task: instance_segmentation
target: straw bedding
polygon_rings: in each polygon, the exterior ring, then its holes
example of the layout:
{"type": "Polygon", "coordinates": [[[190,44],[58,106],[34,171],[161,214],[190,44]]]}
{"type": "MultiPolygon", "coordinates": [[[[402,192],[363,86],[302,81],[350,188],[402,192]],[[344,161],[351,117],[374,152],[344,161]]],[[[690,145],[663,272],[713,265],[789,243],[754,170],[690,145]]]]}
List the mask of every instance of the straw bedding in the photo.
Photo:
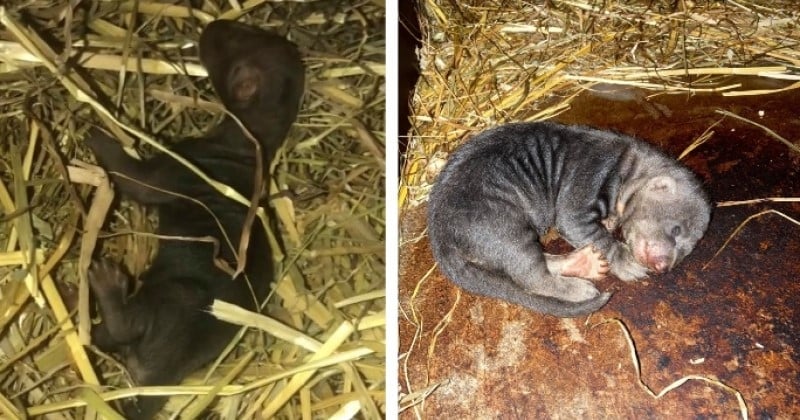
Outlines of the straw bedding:
{"type": "MultiPolygon", "coordinates": [[[[208,408],[223,418],[302,418],[361,415],[368,418],[379,418],[384,410],[384,148],[384,6],[377,2],[344,3],[331,1],[289,3],[260,1],[230,2],[209,0],[192,2],[79,2],[5,1],[0,12],[0,186],[0,262],[0,411],[5,419],[47,414],[49,418],[74,418],[94,413],[114,419],[112,399],[143,393],[177,395],[167,407],[190,419],[208,408]],[[277,238],[284,245],[273,252],[279,268],[263,315],[245,313],[218,303],[214,309],[222,317],[251,327],[231,344],[225,356],[178,387],[131,388],[121,364],[87,345],[91,303],[85,281],[85,268],[92,255],[102,254],[122,263],[131,273],[142,273],[158,246],[151,234],[157,219],[150,210],[126,201],[108,213],[95,211],[97,198],[106,194],[90,166],[94,159],[82,142],[88,129],[95,124],[110,129],[125,143],[154,141],[162,143],[203,134],[224,115],[198,61],[194,43],[205,24],[217,18],[235,19],[275,30],[299,44],[306,59],[308,86],[300,116],[275,162],[271,204],[279,215],[277,238]]],[[[139,149],[145,155],[154,150],[147,146],[139,149]]]]}
{"type": "Polygon", "coordinates": [[[451,151],[470,134],[505,121],[525,121],[549,118],[568,108],[576,94],[599,83],[642,87],[654,94],[715,92],[725,95],[765,95],[775,90],[747,90],[730,76],[792,82],[783,90],[800,87],[799,63],[800,15],[793,1],[729,1],[723,2],[661,1],[616,2],[556,0],[545,2],[505,1],[485,2],[481,1],[451,2],[420,1],[421,47],[419,54],[421,73],[412,101],[410,143],[401,181],[400,206],[415,206],[425,201],[432,181],[451,151]]]}

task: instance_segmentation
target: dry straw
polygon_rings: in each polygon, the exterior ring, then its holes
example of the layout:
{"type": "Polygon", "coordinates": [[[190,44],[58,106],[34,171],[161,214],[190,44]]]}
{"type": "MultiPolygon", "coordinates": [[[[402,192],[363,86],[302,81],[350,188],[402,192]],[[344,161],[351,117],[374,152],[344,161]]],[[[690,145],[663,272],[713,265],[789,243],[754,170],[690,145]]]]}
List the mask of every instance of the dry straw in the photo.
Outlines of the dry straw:
{"type": "Polygon", "coordinates": [[[415,206],[425,201],[437,167],[441,166],[440,152],[448,153],[471,134],[501,122],[547,119],[567,109],[576,95],[598,83],[640,87],[654,94],[716,92],[726,96],[763,95],[800,87],[800,50],[796,47],[800,39],[800,28],[796,2],[790,0],[706,2],[678,1],[595,2],[555,0],[547,2],[507,1],[501,2],[424,0],[420,2],[422,45],[419,53],[421,73],[413,99],[408,154],[401,181],[400,206],[415,206]],[[787,85],[781,88],[752,90],[742,89],[741,78],[764,78],[786,81],[787,85]]]}
{"type": "MultiPolygon", "coordinates": [[[[179,395],[167,406],[181,418],[191,418],[210,408],[225,418],[380,417],[385,410],[384,231],[384,7],[376,2],[228,2],[209,0],[194,2],[79,2],[9,1],[0,6],[0,190],[0,268],[0,375],[0,418],[48,415],[60,419],[95,415],[118,419],[113,400],[136,395],[179,395]],[[201,135],[221,119],[222,113],[197,58],[195,43],[204,25],[217,18],[236,19],[283,33],[302,47],[307,68],[308,88],[301,113],[286,146],[273,164],[274,182],[270,187],[283,245],[270,256],[280,262],[263,316],[216,302],[214,314],[244,327],[216,362],[177,387],[130,388],[122,365],[88,345],[91,301],[84,275],[92,255],[102,254],[120,262],[132,273],[142,273],[156,249],[152,212],[126,200],[115,211],[108,211],[113,195],[101,172],[86,164],[94,160],[82,142],[90,126],[103,126],[126,144],[145,143],[144,154],[172,140],[201,135]]],[[[207,178],[222,193],[247,205],[250,200],[207,178]]]]}

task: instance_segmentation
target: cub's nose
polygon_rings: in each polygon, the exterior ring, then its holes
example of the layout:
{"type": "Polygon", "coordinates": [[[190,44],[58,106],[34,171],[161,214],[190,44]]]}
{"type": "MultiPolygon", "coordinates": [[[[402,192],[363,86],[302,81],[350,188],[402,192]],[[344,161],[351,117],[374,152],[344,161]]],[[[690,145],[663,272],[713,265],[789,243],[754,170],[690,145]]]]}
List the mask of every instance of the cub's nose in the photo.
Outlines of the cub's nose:
{"type": "Polygon", "coordinates": [[[671,268],[672,259],[672,245],[659,241],[648,241],[645,246],[645,253],[644,264],[652,271],[658,273],[663,273],[667,271],[671,268]]]}
{"type": "Polygon", "coordinates": [[[670,264],[666,260],[662,259],[648,259],[647,266],[653,271],[658,273],[662,273],[668,270],[670,264]]]}

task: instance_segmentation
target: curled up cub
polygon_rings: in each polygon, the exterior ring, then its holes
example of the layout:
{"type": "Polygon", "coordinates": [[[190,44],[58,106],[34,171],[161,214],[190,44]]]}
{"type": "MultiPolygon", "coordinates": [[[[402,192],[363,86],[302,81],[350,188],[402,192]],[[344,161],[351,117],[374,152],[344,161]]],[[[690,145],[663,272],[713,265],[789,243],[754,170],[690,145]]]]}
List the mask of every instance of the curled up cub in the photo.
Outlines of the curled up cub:
{"type": "Polygon", "coordinates": [[[454,152],[433,187],[428,208],[428,231],[435,258],[444,274],[467,291],[504,300],[541,312],[561,317],[575,317],[596,311],[608,301],[610,293],[600,293],[591,281],[609,273],[627,282],[646,277],[648,272],[661,273],[671,270],[692,250],[705,231],[710,219],[711,205],[696,176],[683,166],[646,143],[628,136],[581,126],[570,126],[549,122],[507,124],[488,130],[469,140],[454,152]],[[554,226],[563,238],[577,250],[567,255],[550,255],[543,252],[538,238],[554,226]],[[626,242],[616,241],[611,233],[617,228],[621,229],[626,242]]]}

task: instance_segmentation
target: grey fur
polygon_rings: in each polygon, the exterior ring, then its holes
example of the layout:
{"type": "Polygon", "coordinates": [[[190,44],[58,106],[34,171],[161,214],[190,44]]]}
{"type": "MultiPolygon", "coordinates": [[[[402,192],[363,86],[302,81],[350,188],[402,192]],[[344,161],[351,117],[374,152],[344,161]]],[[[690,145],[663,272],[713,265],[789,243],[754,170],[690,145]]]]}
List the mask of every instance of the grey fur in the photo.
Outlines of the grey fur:
{"type": "Polygon", "coordinates": [[[596,265],[607,261],[610,273],[627,282],[645,277],[648,272],[666,272],[688,255],[704,233],[710,219],[711,205],[697,178],[686,168],[649,145],[632,137],[581,126],[569,126],[548,122],[508,124],[485,131],[464,144],[453,154],[437,180],[430,197],[428,213],[429,235],[435,257],[444,273],[455,283],[473,293],[497,298],[561,318],[588,314],[602,307],[610,297],[610,293],[600,293],[592,283],[582,278],[596,279],[605,275],[605,268],[596,265]],[[563,238],[579,251],[566,256],[544,255],[538,238],[554,226],[563,238]],[[619,226],[626,243],[614,240],[612,233],[619,226]],[[584,268],[565,270],[566,275],[560,271],[571,265],[584,268]]]}

